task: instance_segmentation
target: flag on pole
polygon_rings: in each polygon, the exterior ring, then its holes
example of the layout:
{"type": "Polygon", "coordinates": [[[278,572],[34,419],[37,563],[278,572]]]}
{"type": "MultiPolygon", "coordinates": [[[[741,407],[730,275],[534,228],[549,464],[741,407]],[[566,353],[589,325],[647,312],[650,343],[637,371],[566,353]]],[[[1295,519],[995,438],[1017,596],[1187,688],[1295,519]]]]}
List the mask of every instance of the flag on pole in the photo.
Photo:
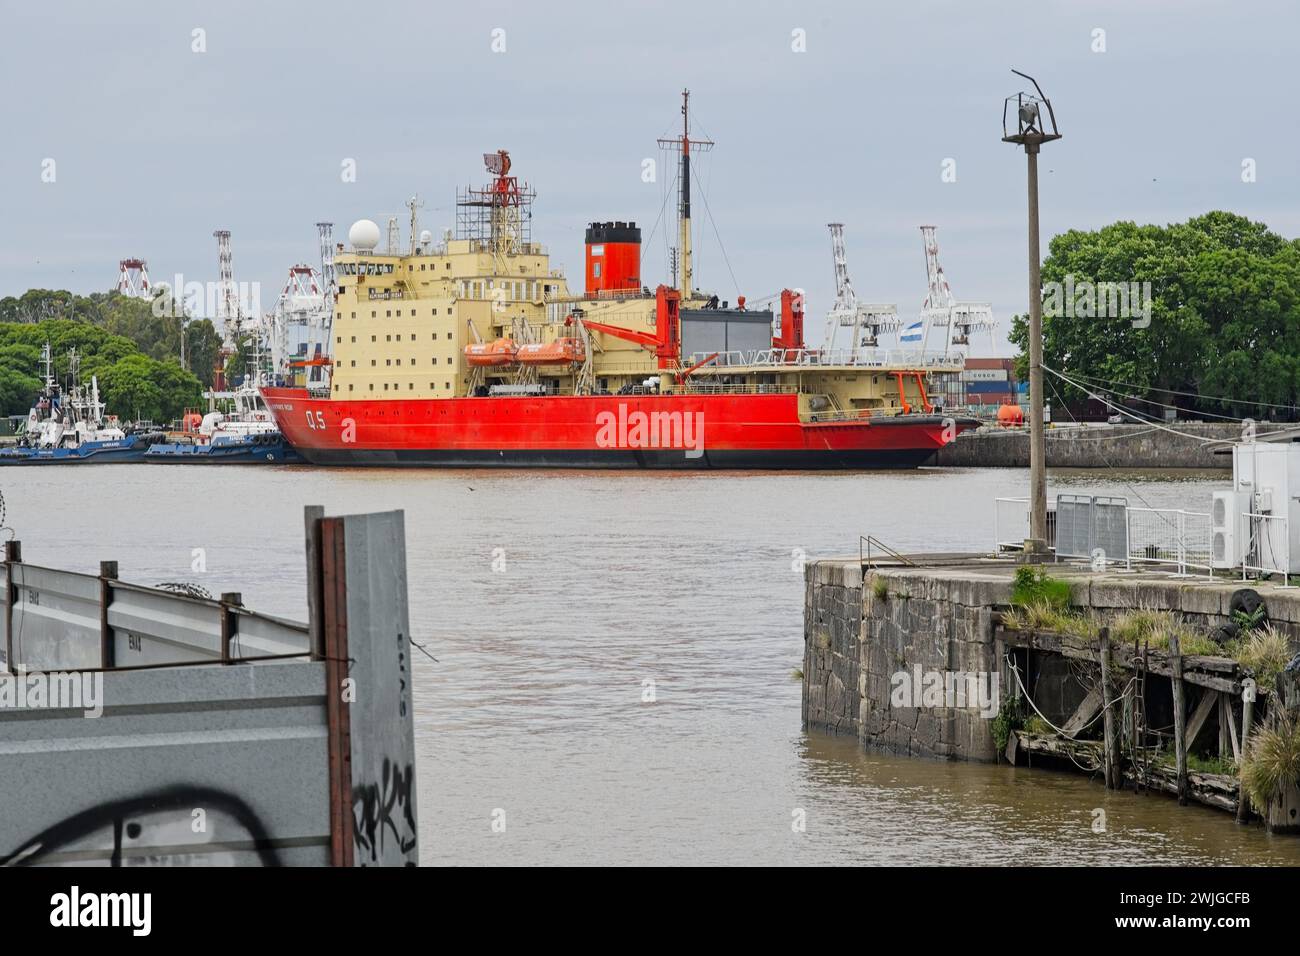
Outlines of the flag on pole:
{"type": "Polygon", "coordinates": [[[922,339],[923,322],[919,320],[906,326],[899,335],[899,341],[903,343],[920,343],[922,339]]]}

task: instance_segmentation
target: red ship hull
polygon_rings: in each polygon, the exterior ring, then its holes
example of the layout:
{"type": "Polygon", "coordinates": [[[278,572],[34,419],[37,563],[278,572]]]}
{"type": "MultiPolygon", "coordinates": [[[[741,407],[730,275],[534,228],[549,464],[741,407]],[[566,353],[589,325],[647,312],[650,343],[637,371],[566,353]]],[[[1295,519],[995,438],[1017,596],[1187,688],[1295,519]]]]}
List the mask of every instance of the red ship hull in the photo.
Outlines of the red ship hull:
{"type": "Polygon", "coordinates": [[[930,414],[808,423],[799,420],[797,395],[789,394],[491,397],[439,399],[345,400],[313,397],[303,388],[266,388],[261,391],[284,436],[303,457],[315,464],[464,467],[829,469],[906,468],[921,466],[959,431],[977,423],[930,414]]]}

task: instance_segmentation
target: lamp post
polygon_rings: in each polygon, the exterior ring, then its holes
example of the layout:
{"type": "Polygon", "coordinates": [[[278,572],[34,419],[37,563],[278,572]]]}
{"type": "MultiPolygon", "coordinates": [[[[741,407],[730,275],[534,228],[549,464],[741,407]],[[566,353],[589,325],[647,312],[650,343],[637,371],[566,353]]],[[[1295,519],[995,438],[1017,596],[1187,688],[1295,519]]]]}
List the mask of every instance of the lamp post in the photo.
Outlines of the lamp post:
{"type": "Polygon", "coordinates": [[[1030,521],[1029,536],[1024,545],[1025,559],[1032,562],[1042,560],[1048,551],[1047,508],[1045,463],[1044,397],[1042,371],[1042,295],[1041,286],[1037,157],[1042,144],[1060,138],[1052,106],[1033,77],[1013,69],[1014,74],[1030,80],[1037,94],[1018,93],[1005,99],[1003,115],[1003,141],[1022,146],[1026,152],[1028,167],[1028,240],[1030,319],[1029,335],[1030,409],[1030,521]],[[1015,104],[1015,133],[1008,127],[1008,109],[1015,104]]]}

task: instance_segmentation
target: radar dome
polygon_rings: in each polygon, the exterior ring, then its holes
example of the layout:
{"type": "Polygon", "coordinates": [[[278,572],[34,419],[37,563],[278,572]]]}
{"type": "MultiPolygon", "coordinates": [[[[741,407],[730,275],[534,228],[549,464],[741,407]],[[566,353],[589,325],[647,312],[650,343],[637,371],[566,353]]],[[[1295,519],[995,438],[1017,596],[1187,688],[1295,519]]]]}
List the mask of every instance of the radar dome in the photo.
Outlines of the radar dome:
{"type": "Polygon", "coordinates": [[[354,223],[349,229],[348,236],[349,243],[358,251],[371,251],[376,248],[380,240],[380,229],[376,223],[367,219],[363,219],[354,223]]]}
{"type": "Polygon", "coordinates": [[[429,244],[432,240],[432,233],[428,230],[422,230],[420,234],[420,242],[423,244],[429,244]]]}

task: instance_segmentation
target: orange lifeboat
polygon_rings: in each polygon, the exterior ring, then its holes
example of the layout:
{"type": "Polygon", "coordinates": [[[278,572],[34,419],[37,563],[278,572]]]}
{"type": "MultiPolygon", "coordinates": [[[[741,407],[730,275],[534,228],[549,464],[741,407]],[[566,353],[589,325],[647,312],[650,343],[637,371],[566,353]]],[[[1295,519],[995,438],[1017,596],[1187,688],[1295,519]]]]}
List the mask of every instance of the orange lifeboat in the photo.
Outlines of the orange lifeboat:
{"type": "Polygon", "coordinates": [[[525,365],[544,365],[567,364],[582,362],[585,358],[585,349],[581,340],[574,337],[561,337],[545,343],[527,343],[519,347],[516,360],[525,365]]]}
{"type": "Polygon", "coordinates": [[[1019,405],[1009,404],[1004,404],[999,407],[997,417],[999,426],[1004,428],[1021,426],[1024,422],[1024,415],[1022,410],[1019,405]]]}
{"type": "Polygon", "coordinates": [[[464,353],[467,364],[474,367],[496,367],[514,364],[518,350],[515,343],[512,339],[501,338],[489,343],[472,344],[465,347],[464,353]]]}

